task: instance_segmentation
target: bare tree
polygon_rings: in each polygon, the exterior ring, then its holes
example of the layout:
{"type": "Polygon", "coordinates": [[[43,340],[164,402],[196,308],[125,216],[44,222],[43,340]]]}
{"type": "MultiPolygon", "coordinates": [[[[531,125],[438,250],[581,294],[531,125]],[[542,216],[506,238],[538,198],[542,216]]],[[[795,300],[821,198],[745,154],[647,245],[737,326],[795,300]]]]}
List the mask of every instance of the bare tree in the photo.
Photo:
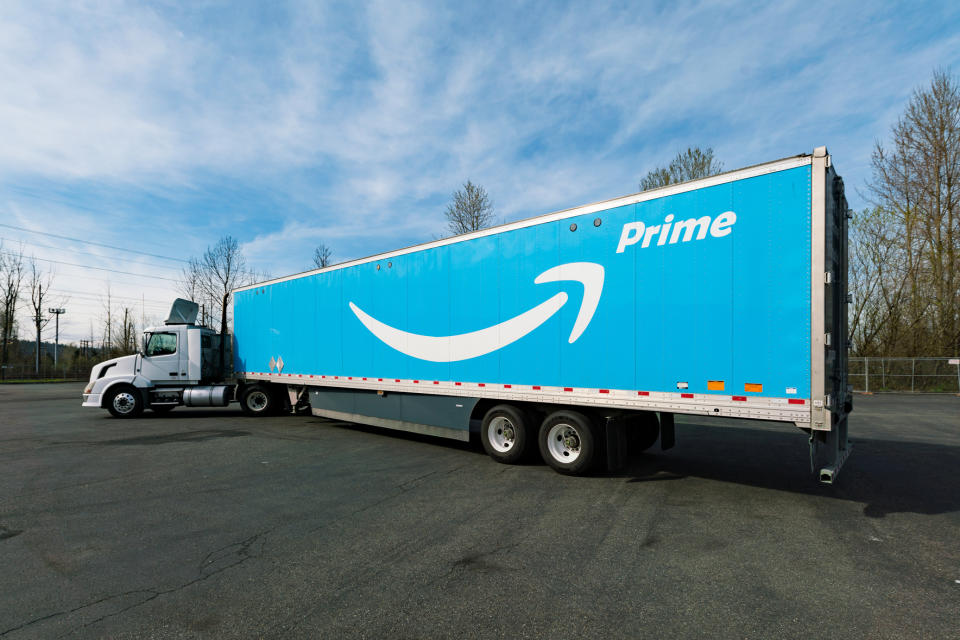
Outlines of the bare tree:
{"type": "Polygon", "coordinates": [[[0,334],[2,334],[2,345],[0,345],[0,380],[5,379],[6,367],[8,363],[8,345],[15,335],[16,313],[19,301],[24,273],[24,264],[22,246],[16,253],[4,251],[0,243],[0,334]]]}
{"type": "Polygon", "coordinates": [[[863,329],[860,355],[956,355],[960,350],[960,85],[945,71],[936,71],[929,86],[915,91],[903,114],[893,127],[890,145],[876,144],[872,158],[873,175],[868,188],[875,212],[854,219],[853,265],[862,269],[857,295],[864,299],[851,310],[851,323],[863,329]],[[873,343],[864,341],[873,335],[873,343]]]}
{"type": "Polygon", "coordinates": [[[177,288],[180,294],[185,298],[191,301],[200,302],[203,296],[200,285],[201,277],[201,271],[199,261],[195,260],[190,260],[187,266],[182,269],[177,284],[177,288]]]}
{"type": "MultiPolygon", "coordinates": [[[[916,323],[902,313],[909,288],[903,286],[904,281],[910,277],[897,236],[898,230],[888,215],[881,209],[876,208],[855,213],[851,227],[851,250],[848,276],[851,290],[855,292],[850,310],[850,339],[853,352],[859,355],[874,356],[887,355],[888,345],[901,343],[905,339],[911,339],[916,323]]],[[[911,346],[906,348],[909,353],[916,353],[911,346]]]]}
{"type": "Polygon", "coordinates": [[[106,295],[105,300],[101,299],[104,316],[102,317],[103,323],[103,327],[101,341],[101,347],[103,351],[108,357],[112,357],[113,349],[114,345],[113,340],[113,327],[114,329],[111,285],[108,280],[106,287],[106,295]]]}
{"type": "MultiPolygon", "coordinates": [[[[213,313],[219,312],[220,318],[219,331],[222,337],[229,333],[228,312],[233,289],[256,281],[258,274],[248,268],[237,239],[228,235],[221,238],[215,245],[209,247],[200,258],[190,258],[189,265],[182,270],[179,290],[193,300],[210,301],[213,313]]],[[[226,339],[221,339],[220,344],[220,365],[223,370],[225,363],[225,347],[226,339]]]]}
{"type": "Polygon", "coordinates": [[[486,191],[482,186],[474,184],[469,180],[463,184],[463,188],[453,192],[452,201],[446,208],[445,215],[448,222],[448,229],[454,235],[472,232],[488,227],[494,222],[494,212],[492,204],[486,191]]]}
{"type": "Polygon", "coordinates": [[[39,375],[40,367],[40,358],[41,336],[42,330],[52,319],[44,314],[49,303],[50,292],[53,282],[53,273],[44,274],[39,270],[36,259],[31,257],[29,261],[29,279],[28,284],[30,292],[30,303],[31,319],[36,331],[35,368],[35,372],[39,375]]]}
{"type": "Polygon", "coordinates": [[[117,348],[123,354],[127,354],[136,353],[138,349],[137,338],[137,330],[135,320],[136,315],[134,309],[129,307],[124,307],[121,309],[122,315],[122,319],[118,313],[118,319],[119,323],[114,332],[117,337],[117,348]]]}
{"type": "Polygon", "coordinates": [[[641,180],[640,189],[643,191],[668,185],[706,177],[720,173],[723,168],[723,163],[715,159],[712,147],[702,150],[698,147],[689,148],[684,152],[679,152],[667,167],[659,167],[652,170],[641,180]]]}
{"type": "Polygon", "coordinates": [[[325,268],[331,264],[332,250],[324,243],[320,243],[315,249],[313,260],[316,268],[325,268]]]}

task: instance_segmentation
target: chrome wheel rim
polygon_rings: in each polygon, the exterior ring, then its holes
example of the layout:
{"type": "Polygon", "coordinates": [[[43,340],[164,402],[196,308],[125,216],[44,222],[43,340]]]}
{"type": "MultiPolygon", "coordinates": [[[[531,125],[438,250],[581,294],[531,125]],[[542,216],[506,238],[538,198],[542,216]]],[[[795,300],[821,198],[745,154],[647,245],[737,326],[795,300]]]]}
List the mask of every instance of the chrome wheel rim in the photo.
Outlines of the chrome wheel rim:
{"type": "Polygon", "coordinates": [[[550,454],[556,461],[563,463],[572,463],[578,458],[581,452],[581,440],[579,432],[573,425],[563,423],[552,426],[547,435],[547,447],[550,454]]]}
{"type": "Polygon", "coordinates": [[[258,412],[263,410],[267,407],[268,401],[266,393],[262,391],[254,391],[248,395],[246,400],[248,408],[258,412]]]}
{"type": "Polygon", "coordinates": [[[516,427],[508,418],[501,416],[496,416],[490,423],[487,430],[487,435],[488,441],[494,450],[501,453],[505,453],[511,450],[515,446],[516,440],[516,427]]]}
{"type": "Polygon", "coordinates": [[[133,412],[136,406],[136,398],[129,392],[124,391],[116,394],[112,401],[112,406],[118,413],[127,414],[133,412]]]}

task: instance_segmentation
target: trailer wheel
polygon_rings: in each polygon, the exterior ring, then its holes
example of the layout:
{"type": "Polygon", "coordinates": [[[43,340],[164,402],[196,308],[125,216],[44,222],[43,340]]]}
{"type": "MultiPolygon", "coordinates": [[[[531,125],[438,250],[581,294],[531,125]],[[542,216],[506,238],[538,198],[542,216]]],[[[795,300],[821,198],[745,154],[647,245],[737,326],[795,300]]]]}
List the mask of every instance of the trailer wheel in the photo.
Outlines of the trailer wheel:
{"type": "Polygon", "coordinates": [[[541,425],[538,438],[539,448],[544,461],[556,471],[564,474],[579,475],[589,472],[598,458],[597,443],[593,423],[584,415],[576,411],[562,410],[550,414],[541,425]]]}
{"type": "Polygon", "coordinates": [[[269,389],[262,385],[258,384],[254,384],[245,387],[241,393],[239,400],[241,408],[247,415],[254,416],[259,416],[268,415],[274,412],[278,404],[274,396],[269,389]]]}
{"type": "Polygon", "coordinates": [[[131,418],[139,416],[144,411],[144,400],[139,390],[133,386],[124,384],[113,387],[106,398],[105,406],[112,415],[117,418],[131,418]]]}
{"type": "Polygon", "coordinates": [[[483,418],[481,430],[481,438],[484,449],[494,460],[507,464],[513,464],[519,462],[525,455],[529,448],[528,444],[531,438],[531,428],[525,414],[516,407],[509,405],[497,405],[490,409],[483,418]]]}
{"type": "Polygon", "coordinates": [[[628,451],[632,455],[640,453],[650,448],[657,441],[660,431],[660,424],[656,412],[643,411],[630,415],[626,423],[628,451]]]}

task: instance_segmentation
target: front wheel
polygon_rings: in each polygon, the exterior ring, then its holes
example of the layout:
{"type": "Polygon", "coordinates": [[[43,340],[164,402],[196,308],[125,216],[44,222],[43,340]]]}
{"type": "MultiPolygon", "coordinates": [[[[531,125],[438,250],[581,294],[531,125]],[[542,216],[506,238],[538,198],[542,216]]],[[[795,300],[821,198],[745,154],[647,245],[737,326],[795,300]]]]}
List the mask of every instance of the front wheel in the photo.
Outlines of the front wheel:
{"type": "Polygon", "coordinates": [[[242,409],[247,415],[256,416],[268,415],[273,413],[278,403],[269,389],[263,385],[255,384],[244,387],[240,395],[239,402],[242,409]]]}
{"type": "Polygon", "coordinates": [[[132,386],[128,385],[122,385],[112,389],[108,394],[106,401],[106,407],[113,416],[119,418],[131,418],[139,416],[144,411],[144,403],[143,398],[139,390],[132,386]]]}
{"type": "Polygon", "coordinates": [[[541,454],[545,462],[556,471],[570,475],[580,475],[589,472],[599,457],[593,423],[585,416],[579,412],[565,410],[552,413],[546,418],[540,427],[538,441],[541,454]]]}

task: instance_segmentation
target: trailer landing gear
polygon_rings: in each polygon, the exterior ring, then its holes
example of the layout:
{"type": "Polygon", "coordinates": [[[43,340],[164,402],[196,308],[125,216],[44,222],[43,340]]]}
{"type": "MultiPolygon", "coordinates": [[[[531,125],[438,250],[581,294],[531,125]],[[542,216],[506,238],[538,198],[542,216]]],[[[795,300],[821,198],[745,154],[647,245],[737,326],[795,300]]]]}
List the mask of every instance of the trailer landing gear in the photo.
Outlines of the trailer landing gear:
{"type": "Polygon", "coordinates": [[[811,472],[817,474],[820,482],[826,484],[833,484],[836,480],[842,466],[849,456],[852,449],[852,444],[848,439],[848,426],[847,417],[845,416],[829,431],[811,431],[809,440],[811,472]]]}

